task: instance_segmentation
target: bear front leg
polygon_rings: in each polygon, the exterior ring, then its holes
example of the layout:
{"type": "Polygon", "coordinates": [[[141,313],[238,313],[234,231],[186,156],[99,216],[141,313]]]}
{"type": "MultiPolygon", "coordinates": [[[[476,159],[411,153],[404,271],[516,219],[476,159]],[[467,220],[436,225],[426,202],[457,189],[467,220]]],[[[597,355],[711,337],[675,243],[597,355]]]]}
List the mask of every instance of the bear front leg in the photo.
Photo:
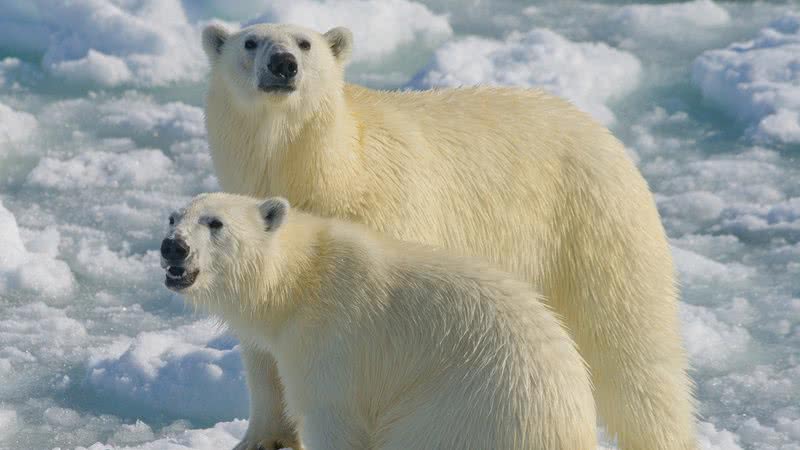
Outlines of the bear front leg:
{"type": "Polygon", "coordinates": [[[311,450],[367,450],[375,447],[371,445],[369,437],[360,421],[346,411],[332,406],[321,406],[304,415],[303,440],[311,450]]]}
{"type": "Polygon", "coordinates": [[[280,380],[274,358],[267,352],[242,344],[242,356],[246,372],[247,383],[249,388],[250,412],[248,428],[244,438],[233,450],[276,450],[284,448],[291,448],[295,450],[303,450],[293,422],[285,413],[283,398],[283,387],[280,380]]]}

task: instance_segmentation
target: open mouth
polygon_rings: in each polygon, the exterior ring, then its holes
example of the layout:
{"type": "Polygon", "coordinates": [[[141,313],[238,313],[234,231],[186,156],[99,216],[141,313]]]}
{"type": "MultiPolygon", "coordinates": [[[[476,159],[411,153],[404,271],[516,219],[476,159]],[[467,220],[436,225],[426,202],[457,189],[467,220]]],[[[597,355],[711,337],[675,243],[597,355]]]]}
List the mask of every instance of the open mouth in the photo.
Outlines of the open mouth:
{"type": "Polygon", "coordinates": [[[272,85],[260,85],[258,89],[263,92],[268,93],[290,93],[296,90],[294,86],[282,84],[274,84],[272,85]]]}
{"type": "Polygon", "coordinates": [[[195,281],[200,270],[187,271],[186,268],[179,266],[168,266],[166,270],[165,284],[167,288],[177,291],[185,289],[191,286],[195,281]]]}

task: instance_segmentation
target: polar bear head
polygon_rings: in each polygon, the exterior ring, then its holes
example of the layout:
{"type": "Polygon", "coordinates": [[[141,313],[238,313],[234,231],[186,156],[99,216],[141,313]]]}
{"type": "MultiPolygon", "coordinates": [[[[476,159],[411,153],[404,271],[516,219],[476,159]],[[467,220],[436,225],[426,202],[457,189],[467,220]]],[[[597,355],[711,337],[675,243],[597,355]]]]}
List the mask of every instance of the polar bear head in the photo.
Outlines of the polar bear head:
{"type": "Polygon", "coordinates": [[[166,271],[165,284],[169,289],[186,294],[209,294],[240,291],[247,280],[247,274],[266,260],[279,258],[277,253],[270,251],[274,248],[277,233],[289,213],[289,203],[283,198],[275,197],[262,200],[231,194],[216,193],[199,195],[185,207],[169,215],[168,233],[161,243],[161,265],[166,271]]]}
{"type": "Polygon", "coordinates": [[[334,28],[323,34],[298,26],[286,24],[259,24],[250,26],[232,34],[220,25],[213,24],[205,28],[202,35],[203,47],[210,61],[212,74],[211,83],[222,83],[240,106],[256,108],[266,106],[273,111],[278,107],[297,108],[317,104],[333,89],[340,88],[344,81],[344,68],[350,57],[352,49],[352,34],[348,29],[340,27],[334,28]]]}

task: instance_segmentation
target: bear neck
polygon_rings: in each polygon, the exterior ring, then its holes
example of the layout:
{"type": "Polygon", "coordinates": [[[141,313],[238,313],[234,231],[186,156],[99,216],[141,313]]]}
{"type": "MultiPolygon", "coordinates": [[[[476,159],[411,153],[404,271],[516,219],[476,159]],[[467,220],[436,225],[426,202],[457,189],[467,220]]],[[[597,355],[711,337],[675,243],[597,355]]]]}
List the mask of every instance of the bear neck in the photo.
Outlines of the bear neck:
{"type": "Polygon", "coordinates": [[[348,104],[343,85],[301,109],[264,107],[248,110],[241,108],[231,96],[219,89],[209,90],[209,137],[216,170],[221,186],[226,191],[258,196],[285,196],[294,206],[320,215],[346,217],[363,201],[366,172],[361,155],[360,125],[348,104]],[[309,178],[316,182],[307,183],[309,178]],[[236,135],[229,130],[237,130],[236,135]]]}
{"type": "Polygon", "coordinates": [[[236,331],[240,338],[262,348],[273,349],[285,340],[286,330],[296,328],[298,323],[302,324],[309,311],[320,307],[320,277],[327,271],[325,245],[320,243],[326,234],[325,221],[293,210],[273,239],[254,245],[243,258],[254,262],[240,267],[234,272],[225,276],[226,282],[218,287],[222,289],[208,293],[209,298],[224,299],[222,309],[215,312],[236,331]]]}

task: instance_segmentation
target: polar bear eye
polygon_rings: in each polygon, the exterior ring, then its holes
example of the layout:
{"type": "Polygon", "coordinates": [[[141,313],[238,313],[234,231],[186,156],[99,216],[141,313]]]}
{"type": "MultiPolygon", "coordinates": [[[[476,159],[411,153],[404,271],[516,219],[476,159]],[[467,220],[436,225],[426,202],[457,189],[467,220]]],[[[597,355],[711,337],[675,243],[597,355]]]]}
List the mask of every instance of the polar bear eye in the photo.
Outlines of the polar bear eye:
{"type": "Polygon", "coordinates": [[[212,219],[208,224],[209,228],[214,229],[219,229],[223,227],[223,223],[220,220],[216,219],[212,219]]]}
{"type": "Polygon", "coordinates": [[[170,216],[169,219],[169,225],[171,225],[171,226],[175,224],[175,220],[173,216],[170,216]]]}
{"type": "Polygon", "coordinates": [[[310,50],[311,46],[311,44],[308,40],[302,39],[301,38],[298,42],[298,45],[302,50],[306,51],[310,50]]]}
{"type": "Polygon", "coordinates": [[[244,47],[249,50],[255,49],[257,47],[257,43],[256,41],[252,39],[249,39],[245,41],[244,47]]]}

